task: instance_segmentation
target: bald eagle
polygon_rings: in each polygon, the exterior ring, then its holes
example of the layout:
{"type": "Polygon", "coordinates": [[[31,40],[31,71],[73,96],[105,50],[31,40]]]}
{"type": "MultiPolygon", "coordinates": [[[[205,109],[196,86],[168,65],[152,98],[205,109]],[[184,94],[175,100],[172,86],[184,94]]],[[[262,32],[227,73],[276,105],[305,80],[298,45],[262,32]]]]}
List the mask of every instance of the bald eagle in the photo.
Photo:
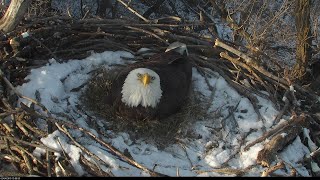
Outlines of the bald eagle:
{"type": "Polygon", "coordinates": [[[142,120],[149,119],[161,119],[169,116],[177,112],[181,107],[187,98],[191,82],[192,72],[192,66],[188,57],[188,53],[186,45],[179,42],[174,42],[167,48],[166,52],[153,55],[149,60],[141,61],[129,65],[117,73],[115,80],[113,80],[110,92],[107,98],[107,103],[111,105],[118,116],[128,119],[142,120]]]}

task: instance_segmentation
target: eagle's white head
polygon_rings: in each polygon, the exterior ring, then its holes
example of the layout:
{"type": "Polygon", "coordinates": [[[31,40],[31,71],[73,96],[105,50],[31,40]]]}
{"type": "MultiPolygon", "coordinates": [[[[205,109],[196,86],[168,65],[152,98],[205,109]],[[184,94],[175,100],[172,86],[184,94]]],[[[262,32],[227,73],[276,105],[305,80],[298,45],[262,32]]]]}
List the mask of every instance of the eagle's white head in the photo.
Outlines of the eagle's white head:
{"type": "Polygon", "coordinates": [[[124,82],[121,93],[122,93],[122,102],[126,104],[127,106],[132,107],[137,107],[139,104],[144,107],[150,107],[155,108],[156,106],[159,102],[162,95],[162,91],[160,85],[160,78],[158,74],[152,70],[145,68],[139,68],[132,70],[127,76],[124,82]]]}
{"type": "Polygon", "coordinates": [[[178,41],[175,42],[170,44],[166,50],[164,51],[167,52],[172,50],[177,52],[181,54],[182,55],[187,55],[187,56],[189,55],[188,50],[186,44],[182,43],[178,41]]]}

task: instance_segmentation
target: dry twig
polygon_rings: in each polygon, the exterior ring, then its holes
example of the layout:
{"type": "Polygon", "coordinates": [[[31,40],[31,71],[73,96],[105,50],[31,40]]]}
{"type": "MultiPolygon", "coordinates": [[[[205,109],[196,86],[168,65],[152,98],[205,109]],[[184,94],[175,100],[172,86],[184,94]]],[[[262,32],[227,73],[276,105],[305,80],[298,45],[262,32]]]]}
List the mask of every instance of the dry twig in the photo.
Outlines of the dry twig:
{"type": "Polygon", "coordinates": [[[275,171],[281,169],[285,168],[285,165],[283,161],[278,162],[275,166],[273,166],[267,169],[262,172],[261,177],[266,177],[268,176],[275,171]]]}

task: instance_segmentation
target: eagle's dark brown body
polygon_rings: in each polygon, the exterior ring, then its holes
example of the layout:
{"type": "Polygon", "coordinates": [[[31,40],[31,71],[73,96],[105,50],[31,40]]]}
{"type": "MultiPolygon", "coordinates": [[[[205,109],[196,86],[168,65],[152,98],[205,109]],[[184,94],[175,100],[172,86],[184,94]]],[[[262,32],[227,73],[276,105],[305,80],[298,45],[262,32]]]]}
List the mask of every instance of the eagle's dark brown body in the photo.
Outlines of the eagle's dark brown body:
{"type": "Polygon", "coordinates": [[[141,62],[137,62],[129,65],[119,72],[112,84],[110,95],[108,99],[108,103],[112,105],[117,114],[122,117],[129,119],[136,119],[140,120],[147,119],[161,119],[166,117],[172,114],[177,112],[181,107],[187,98],[191,82],[192,72],[192,66],[189,59],[186,55],[182,55],[174,51],[171,51],[163,53],[157,54],[153,56],[148,60],[141,62]],[[160,77],[160,84],[162,91],[162,95],[160,101],[155,108],[149,107],[143,107],[140,105],[136,107],[130,107],[124,104],[121,99],[122,97],[121,91],[125,80],[129,72],[137,68],[147,68],[152,70],[156,72],[160,77]]]}

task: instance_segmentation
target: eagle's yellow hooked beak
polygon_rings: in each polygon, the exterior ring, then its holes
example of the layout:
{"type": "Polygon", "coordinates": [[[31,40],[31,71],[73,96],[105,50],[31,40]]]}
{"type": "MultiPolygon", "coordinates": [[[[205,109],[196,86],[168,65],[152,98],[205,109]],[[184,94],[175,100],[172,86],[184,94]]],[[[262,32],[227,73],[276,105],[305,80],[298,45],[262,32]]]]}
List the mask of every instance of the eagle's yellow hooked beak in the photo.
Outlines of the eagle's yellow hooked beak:
{"type": "Polygon", "coordinates": [[[151,76],[149,74],[145,73],[144,75],[143,73],[141,80],[143,84],[145,87],[149,84],[151,80],[151,76]]]}

